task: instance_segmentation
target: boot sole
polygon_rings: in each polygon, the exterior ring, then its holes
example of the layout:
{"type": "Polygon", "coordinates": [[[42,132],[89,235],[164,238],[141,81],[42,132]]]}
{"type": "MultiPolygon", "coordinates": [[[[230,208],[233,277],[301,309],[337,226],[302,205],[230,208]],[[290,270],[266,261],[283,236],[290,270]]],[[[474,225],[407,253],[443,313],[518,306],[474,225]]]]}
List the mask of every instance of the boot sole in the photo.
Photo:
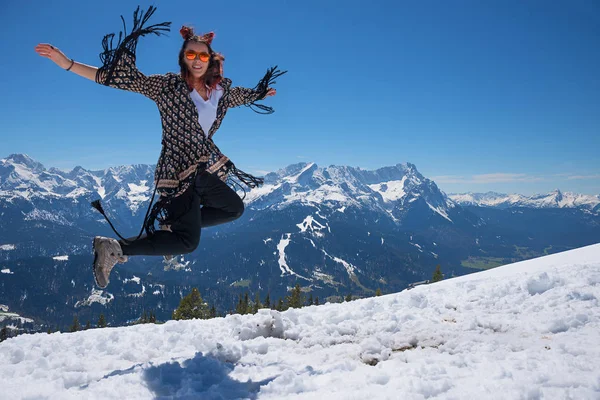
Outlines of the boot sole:
{"type": "Polygon", "coordinates": [[[92,270],[94,278],[95,283],[99,288],[104,289],[106,288],[106,286],[102,286],[98,281],[98,279],[96,273],[96,267],[95,269],[97,258],[98,258],[98,254],[95,249],[95,246],[96,240],[94,237],[92,244],[92,249],[94,256],[94,260],[92,266],[92,270]]]}

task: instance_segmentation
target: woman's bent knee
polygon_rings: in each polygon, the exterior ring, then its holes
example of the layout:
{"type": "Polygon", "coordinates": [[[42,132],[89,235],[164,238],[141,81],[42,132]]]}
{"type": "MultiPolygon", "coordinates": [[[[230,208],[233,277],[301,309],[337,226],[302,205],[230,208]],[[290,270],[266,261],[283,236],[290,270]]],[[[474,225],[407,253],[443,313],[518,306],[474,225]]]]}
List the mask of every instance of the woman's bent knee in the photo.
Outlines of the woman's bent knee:
{"type": "Polygon", "coordinates": [[[243,201],[240,199],[239,203],[234,213],[233,214],[234,219],[238,219],[239,218],[243,215],[245,208],[243,201]]]}
{"type": "Polygon", "coordinates": [[[183,242],[184,246],[184,248],[182,254],[188,254],[196,250],[199,245],[200,241],[200,235],[198,235],[193,237],[189,238],[183,242]]]}

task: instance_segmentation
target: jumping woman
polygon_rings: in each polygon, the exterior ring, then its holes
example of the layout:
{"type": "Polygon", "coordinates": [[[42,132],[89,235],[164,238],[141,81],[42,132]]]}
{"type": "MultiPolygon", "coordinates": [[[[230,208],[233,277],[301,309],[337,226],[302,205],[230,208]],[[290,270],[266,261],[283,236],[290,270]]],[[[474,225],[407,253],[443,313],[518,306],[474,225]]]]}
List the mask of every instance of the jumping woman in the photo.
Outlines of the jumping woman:
{"type": "Polygon", "coordinates": [[[91,204],[101,212],[121,240],[99,236],[93,239],[94,258],[93,269],[96,284],[103,289],[108,285],[110,273],[115,264],[127,262],[128,256],[141,255],[164,256],[189,253],[196,249],[200,240],[201,228],[222,224],[239,218],[244,210],[243,201],[230,186],[243,184],[250,188],[261,185],[263,180],[238,170],[229,158],[222,154],[212,140],[229,108],[245,105],[260,113],[272,113],[274,109],[255,102],[277,93],[269,86],[284,73],[272,67],[253,89],[231,86],[231,80],[222,77],[222,55],[213,51],[211,44],[214,36],[212,32],[202,35],[195,34],[192,28],[184,26],[180,31],[183,41],[178,58],[180,72],[146,76],[137,69],[135,52],[139,38],[149,34],[160,35],[170,30],[170,21],[147,26],[147,22],[157,8],[151,6],[145,13],[138,8],[134,13],[134,25],[128,36],[124,28],[117,45],[113,47],[114,34],[106,35],[103,40],[103,52],[100,56],[103,65],[99,68],[76,62],[51,44],[38,44],[35,49],[39,55],[50,59],[61,68],[103,85],[142,94],[157,103],[162,123],[162,147],[155,171],[155,188],[142,228],[137,236],[126,239],[117,232],[97,200],[91,204]],[[158,191],[160,197],[153,205],[154,197],[158,191]],[[161,229],[155,230],[155,221],[161,229]]]}

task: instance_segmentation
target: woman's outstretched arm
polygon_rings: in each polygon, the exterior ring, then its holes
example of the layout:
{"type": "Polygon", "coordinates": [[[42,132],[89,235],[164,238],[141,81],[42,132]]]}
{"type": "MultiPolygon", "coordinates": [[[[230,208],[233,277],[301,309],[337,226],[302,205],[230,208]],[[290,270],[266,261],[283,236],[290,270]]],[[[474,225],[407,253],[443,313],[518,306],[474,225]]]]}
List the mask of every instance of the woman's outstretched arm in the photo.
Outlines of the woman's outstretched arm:
{"type": "Polygon", "coordinates": [[[44,43],[36,45],[35,50],[40,56],[48,58],[60,67],[88,79],[95,81],[98,68],[93,66],[91,66],[76,62],[68,57],[61,51],[53,45],[44,43]]]}

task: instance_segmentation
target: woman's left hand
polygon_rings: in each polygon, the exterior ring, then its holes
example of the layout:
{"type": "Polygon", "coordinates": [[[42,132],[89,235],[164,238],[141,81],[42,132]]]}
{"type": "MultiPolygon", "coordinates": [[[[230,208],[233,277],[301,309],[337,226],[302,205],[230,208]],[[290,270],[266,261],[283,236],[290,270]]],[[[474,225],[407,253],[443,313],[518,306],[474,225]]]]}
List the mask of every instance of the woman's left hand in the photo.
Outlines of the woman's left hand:
{"type": "Polygon", "coordinates": [[[266,97],[270,96],[274,96],[276,94],[276,90],[272,88],[269,88],[266,94],[266,97]]]}

